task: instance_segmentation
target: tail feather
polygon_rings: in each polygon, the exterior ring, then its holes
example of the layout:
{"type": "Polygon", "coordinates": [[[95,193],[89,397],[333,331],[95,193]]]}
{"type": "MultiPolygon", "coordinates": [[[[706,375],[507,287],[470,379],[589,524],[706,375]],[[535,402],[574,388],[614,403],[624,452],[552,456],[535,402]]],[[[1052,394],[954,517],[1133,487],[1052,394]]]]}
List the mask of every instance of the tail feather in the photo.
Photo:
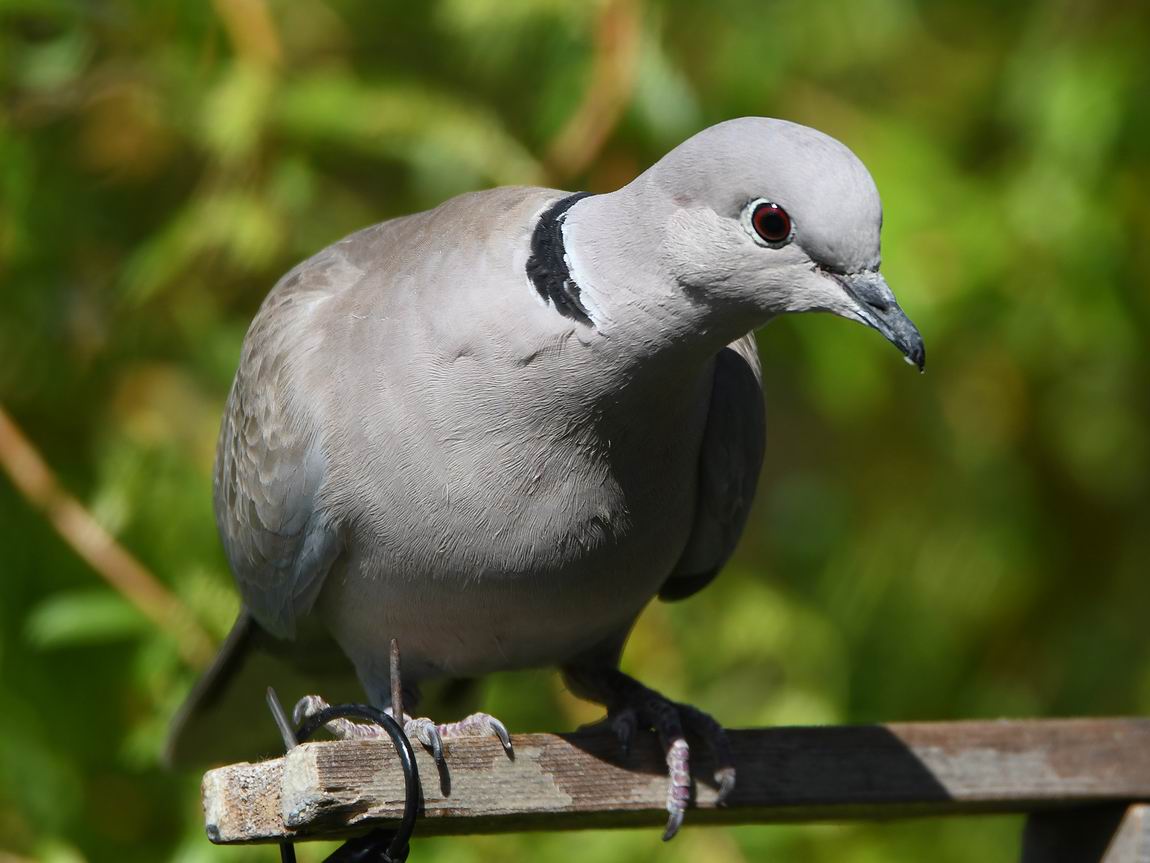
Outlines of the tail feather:
{"type": "Polygon", "coordinates": [[[243,609],[210,667],[194,687],[174,719],[164,753],[165,763],[177,768],[257,759],[282,754],[283,745],[264,699],[269,685],[276,689],[288,709],[304,694],[320,694],[332,702],[364,700],[352,667],[330,643],[317,648],[306,644],[290,644],[277,640],[260,628],[247,610],[243,609]]]}

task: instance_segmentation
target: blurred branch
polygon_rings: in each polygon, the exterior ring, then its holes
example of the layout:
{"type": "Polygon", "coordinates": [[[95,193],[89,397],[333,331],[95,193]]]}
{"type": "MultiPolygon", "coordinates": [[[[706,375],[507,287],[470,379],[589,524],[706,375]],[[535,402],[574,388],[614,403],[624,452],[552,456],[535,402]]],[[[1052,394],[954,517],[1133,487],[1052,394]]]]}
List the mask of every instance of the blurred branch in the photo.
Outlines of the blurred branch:
{"type": "Polygon", "coordinates": [[[213,5],[224,26],[237,54],[269,67],[277,66],[282,58],[282,47],[271,15],[265,0],[214,0],[213,5]]]}
{"type": "Polygon", "coordinates": [[[40,454],[0,406],[0,464],[24,497],[43,514],[61,537],[104,579],[158,626],[173,637],[181,655],[191,665],[198,668],[206,665],[213,653],[213,641],[195,621],[182,603],[150,572],[112,537],[74,497],[64,490],[40,454]]]}
{"type": "Polygon", "coordinates": [[[547,147],[544,161],[553,175],[563,178],[579,174],[592,162],[617,124],[630,98],[635,82],[641,36],[641,0],[609,0],[598,19],[595,41],[595,54],[591,81],[582,102],[547,147]]]}

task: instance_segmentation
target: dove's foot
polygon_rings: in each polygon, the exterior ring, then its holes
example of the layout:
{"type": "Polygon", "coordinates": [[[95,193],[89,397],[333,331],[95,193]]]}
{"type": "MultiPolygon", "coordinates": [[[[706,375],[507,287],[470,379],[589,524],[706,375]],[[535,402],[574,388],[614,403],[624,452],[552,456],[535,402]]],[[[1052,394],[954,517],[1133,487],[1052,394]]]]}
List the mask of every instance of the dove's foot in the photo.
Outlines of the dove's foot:
{"type": "Polygon", "coordinates": [[[409,738],[417,740],[430,750],[438,762],[443,762],[443,745],[445,741],[470,737],[485,737],[494,736],[498,738],[508,756],[513,757],[512,743],[505,725],[499,720],[488,714],[480,712],[470,715],[458,721],[438,725],[428,718],[409,718],[405,716],[405,732],[409,738]]]}
{"type": "MultiPolygon", "coordinates": [[[[439,725],[427,718],[414,718],[403,715],[404,732],[409,739],[418,741],[432,753],[437,763],[444,763],[444,741],[469,737],[496,736],[509,757],[513,755],[512,744],[507,730],[503,723],[486,713],[475,713],[459,721],[439,725]]],[[[339,739],[358,739],[386,737],[386,732],[376,724],[354,722],[340,717],[325,724],[325,729],[339,739]]],[[[293,710],[293,720],[298,724],[328,707],[328,703],[321,696],[309,695],[300,699],[293,710]]],[[[390,707],[386,712],[391,715],[390,707]]]]}
{"type": "Polygon", "coordinates": [[[628,750],[635,731],[640,727],[653,729],[660,739],[665,755],[669,780],[666,808],[670,816],[662,839],[669,840],[679,831],[690,796],[690,751],[685,732],[699,738],[708,746],[716,766],[714,779],[718,787],[718,802],[723,803],[734,788],[736,775],[724,729],[711,716],[689,705],[675,703],[614,668],[564,668],[564,674],[573,691],[582,696],[607,705],[609,724],[617,736],[624,751],[628,750]]]}

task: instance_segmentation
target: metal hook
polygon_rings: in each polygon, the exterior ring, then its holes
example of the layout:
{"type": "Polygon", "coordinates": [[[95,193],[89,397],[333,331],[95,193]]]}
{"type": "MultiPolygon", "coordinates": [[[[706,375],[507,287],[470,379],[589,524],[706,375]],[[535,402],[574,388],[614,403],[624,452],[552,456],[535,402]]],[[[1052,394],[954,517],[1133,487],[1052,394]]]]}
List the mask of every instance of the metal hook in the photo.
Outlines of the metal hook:
{"type": "MultiPolygon", "coordinates": [[[[395,747],[404,776],[405,796],[404,811],[398,828],[393,831],[377,829],[363,836],[348,841],[326,859],[324,863],[403,863],[409,855],[409,844],[422,795],[417,765],[413,749],[402,728],[394,718],[381,710],[366,704],[344,704],[327,707],[305,720],[298,729],[293,729],[273,689],[267,689],[267,702],[287,749],[306,741],[328,722],[338,718],[356,718],[371,721],[383,728],[395,747]],[[380,845],[388,841],[386,849],[380,852],[380,845]]],[[[294,844],[289,840],[280,843],[281,863],[296,863],[294,844]]],[[[393,690],[398,687],[398,646],[393,638],[391,646],[392,654],[393,690]]]]}

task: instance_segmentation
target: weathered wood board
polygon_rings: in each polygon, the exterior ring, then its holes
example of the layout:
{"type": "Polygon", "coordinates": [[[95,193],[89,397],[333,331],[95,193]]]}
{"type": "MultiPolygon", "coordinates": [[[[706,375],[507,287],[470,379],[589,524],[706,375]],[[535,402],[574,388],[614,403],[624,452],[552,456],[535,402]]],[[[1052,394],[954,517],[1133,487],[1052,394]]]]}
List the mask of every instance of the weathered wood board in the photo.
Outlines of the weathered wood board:
{"type": "MultiPolygon", "coordinates": [[[[738,784],[727,806],[716,807],[711,763],[701,747],[694,755],[695,797],[687,817],[688,825],[880,818],[983,812],[1027,812],[1150,799],[1150,719],[1081,719],[907,724],[731,731],[731,744],[738,768],[738,784]]],[[[514,736],[515,758],[510,761],[494,738],[451,742],[444,776],[427,754],[418,753],[425,802],[416,835],[662,825],[666,788],[661,754],[653,735],[642,735],[626,759],[609,732],[593,730],[566,735],[532,734],[514,736]]],[[[308,742],[280,758],[256,764],[237,764],[210,771],[203,780],[203,799],[208,836],[216,843],[270,842],[283,839],[334,838],[397,822],[403,807],[402,775],[389,741],[308,742]]]]}

